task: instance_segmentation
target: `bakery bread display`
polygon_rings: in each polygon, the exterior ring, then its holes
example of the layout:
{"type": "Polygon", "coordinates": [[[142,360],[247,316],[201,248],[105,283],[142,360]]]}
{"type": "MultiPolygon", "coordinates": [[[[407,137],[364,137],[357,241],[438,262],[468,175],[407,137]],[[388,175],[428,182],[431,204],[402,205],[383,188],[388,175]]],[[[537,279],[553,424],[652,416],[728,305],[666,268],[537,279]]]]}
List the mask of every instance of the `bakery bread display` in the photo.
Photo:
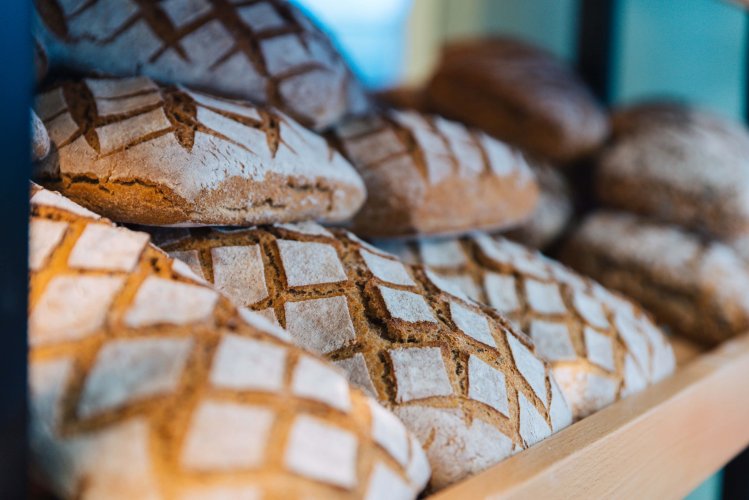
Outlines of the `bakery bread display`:
{"type": "Polygon", "coordinates": [[[569,184],[565,177],[558,170],[545,163],[531,165],[537,179],[540,191],[538,201],[531,218],[518,227],[502,234],[508,238],[530,247],[542,249],[558,240],[570,223],[574,212],[573,201],[569,184]]]}
{"type": "Polygon", "coordinates": [[[395,416],[358,390],[351,390],[343,373],[325,361],[288,343],[288,334],[253,313],[237,310],[230,301],[196,277],[182,261],[173,260],[150,244],[148,234],[117,227],[56,193],[33,187],[30,237],[29,353],[32,462],[47,487],[63,498],[281,498],[415,498],[429,478],[429,466],[422,448],[395,416]]]}
{"type": "Polygon", "coordinates": [[[255,2],[231,2],[223,0],[170,0],[158,2],[134,2],[130,0],[94,0],[85,2],[64,0],[36,0],[35,32],[48,48],[51,64],[88,73],[93,71],[118,76],[147,75],[161,82],[185,84],[217,94],[245,99],[277,107],[306,126],[321,129],[332,125],[349,112],[361,112],[369,107],[363,92],[329,39],[293,4],[284,0],[266,0],[255,2]]]}
{"type": "Polygon", "coordinates": [[[548,52],[516,39],[497,37],[454,42],[445,46],[436,70],[425,90],[427,103],[430,109],[446,116],[480,128],[499,138],[542,158],[558,163],[567,163],[590,153],[605,139],[608,132],[608,120],[604,110],[583,83],[568,66],[548,52]]]}
{"type": "Polygon", "coordinates": [[[119,222],[164,225],[244,225],[312,219],[339,221],[350,217],[365,200],[365,188],[356,171],[320,137],[279,112],[254,106],[244,101],[226,100],[178,86],[162,86],[145,77],[116,79],[88,79],[64,82],[40,94],[36,101],[36,110],[48,128],[55,150],[35,171],[36,179],[87,207],[119,222]]]}
{"type": "Polygon", "coordinates": [[[467,299],[448,293],[441,280],[419,268],[411,267],[342,230],[327,229],[313,223],[230,230],[206,229],[177,229],[159,233],[154,241],[240,304],[250,308],[281,324],[299,345],[323,354],[348,372],[351,380],[389,407],[413,431],[425,447],[433,472],[431,488],[441,488],[482,470],[539,441],[570,423],[572,415],[550,370],[534,353],[532,343],[490,308],[482,308],[467,299]]]}
{"type": "Polygon", "coordinates": [[[455,293],[495,308],[533,339],[538,354],[552,364],[555,377],[576,418],[584,417],[669,375],[675,368],[673,351],[665,337],[644,311],[626,299],[610,292],[591,280],[578,275],[562,265],[522,246],[499,237],[490,237],[482,232],[459,239],[427,240],[411,243],[390,242],[383,247],[409,262],[424,264],[440,283],[455,293]]]}
{"type": "Polygon", "coordinates": [[[656,223],[630,214],[603,211],[590,214],[574,232],[566,244],[563,255],[566,262],[605,285],[626,294],[641,303],[662,322],[670,326],[675,333],[685,335],[700,343],[712,345],[749,329],[749,271],[744,261],[730,247],[689,232],[677,226],[656,223]]]}
{"type": "Polygon", "coordinates": [[[391,110],[349,120],[336,128],[336,139],[342,151],[360,173],[367,187],[368,198],[349,226],[358,234],[377,237],[461,233],[479,228],[496,229],[513,227],[530,217],[536,203],[538,188],[534,177],[523,156],[516,150],[484,134],[438,116],[423,115],[413,111],[391,110]]]}
{"type": "Polygon", "coordinates": [[[601,154],[597,173],[596,190],[599,199],[606,205],[706,232],[729,240],[749,232],[749,132],[743,125],[684,104],[670,103],[646,103],[621,109],[615,113],[613,120],[614,135],[611,142],[601,154]]]}
{"type": "Polygon", "coordinates": [[[33,110],[31,112],[31,157],[33,161],[39,161],[45,158],[49,154],[51,145],[49,136],[45,126],[33,110]]]}

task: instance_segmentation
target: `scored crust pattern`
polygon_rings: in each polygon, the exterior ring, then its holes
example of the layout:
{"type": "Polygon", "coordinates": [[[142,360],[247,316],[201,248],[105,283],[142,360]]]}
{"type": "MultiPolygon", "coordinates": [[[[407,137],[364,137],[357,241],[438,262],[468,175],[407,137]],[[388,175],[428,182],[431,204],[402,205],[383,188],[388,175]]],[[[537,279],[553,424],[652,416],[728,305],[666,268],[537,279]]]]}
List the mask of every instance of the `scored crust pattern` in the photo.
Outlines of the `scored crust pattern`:
{"type": "Polygon", "coordinates": [[[633,297],[650,310],[659,320],[673,328],[675,333],[685,335],[698,342],[709,345],[715,345],[735,335],[745,332],[749,327],[749,273],[746,268],[746,262],[730,247],[674,225],[656,223],[630,214],[605,211],[598,211],[588,216],[567,241],[563,250],[563,257],[570,265],[595,278],[605,285],[633,297]]]}
{"type": "Polygon", "coordinates": [[[86,71],[99,71],[118,76],[148,75],[162,82],[188,84],[214,92],[279,107],[304,124],[319,129],[332,125],[348,112],[363,112],[368,106],[364,93],[327,37],[290,3],[282,0],[166,0],[159,2],[144,0],[36,0],[38,17],[36,31],[50,49],[52,62],[86,71]]]}
{"type": "Polygon", "coordinates": [[[666,338],[645,313],[629,301],[613,294],[591,280],[581,277],[560,264],[524,247],[501,238],[478,233],[461,239],[425,240],[411,244],[390,242],[381,246],[401,257],[404,261],[425,264],[451,289],[470,299],[496,308],[521,330],[528,333],[535,343],[537,353],[552,363],[554,374],[576,418],[584,417],[612,403],[621,397],[638,391],[670,374],[675,366],[673,352],[666,338]]]}
{"type": "Polygon", "coordinates": [[[31,446],[34,466],[57,495],[72,498],[414,498],[429,479],[429,464],[419,443],[392,414],[358,390],[351,390],[343,373],[325,361],[288,343],[288,334],[254,314],[238,309],[181,263],[148,244],[148,235],[113,225],[56,193],[33,187],[31,220],[29,321],[31,408],[31,446]]]}
{"type": "Polygon", "coordinates": [[[93,209],[118,221],[148,224],[225,224],[242,225],[309,218],[344,219],[354,213],[365,197],[363,183],[352,167],[320,137],[279,112],[265,110],[245,102],[221,99],[180,87],[159,86],[147,77],[116,79],[89,79],[65,82],[39,95],[36,101],[36,111],[47,126],[56,150],[37,171],[38,178],[93,209]]]}
{"type": "Polygon", "coordinates": [[[511,227],[529,217],[535,205],[538,191],[534,175],[521,153],[483,133],[437,116],[424,115],[413,111],[391,110],[346,121],[336,129],[336,140],[345,154],[364,179],[369,195],[362,209],[353,219],[353,229],[358,234],[373,236],[449,233],[457,233],[476,228],[496,228],[511,227]]]}
{"type": "Polygon", "coordinates": [[[551,434],[571,422],[571,414],[549,368],[536,357],[526,336],[517,333],[495,312],[445,292],[420,269],[406,266],[392,256],[341,230],[330,230],[313,223],[234,230],[178,230],[156,233],[155,241],[174,256],[184,260],[193,270],[232,296],[236,302],[257,311],[284,326],[298,344],[321,353],[348,372],[351,381],[370,392],[397,414],[425,445],[433,471],[432,488],[440,488],[487,467],[551,434]]]}

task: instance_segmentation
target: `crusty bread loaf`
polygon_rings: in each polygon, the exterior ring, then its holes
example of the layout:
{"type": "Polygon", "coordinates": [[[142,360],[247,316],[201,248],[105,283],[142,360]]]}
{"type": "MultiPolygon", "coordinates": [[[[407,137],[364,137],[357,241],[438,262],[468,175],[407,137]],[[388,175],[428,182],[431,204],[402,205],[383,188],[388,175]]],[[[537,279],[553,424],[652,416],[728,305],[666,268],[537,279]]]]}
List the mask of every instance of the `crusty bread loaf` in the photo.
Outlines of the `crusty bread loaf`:
{"type": "Polygon", "coordinates": [[[31,157],[33,161],[39,161],[45,158],[49,154],[51,145],[49,136],[45,126],[35,112],[32,109],[31,114],[31,157]]]}
{"type": "Polygon", "coordinates": [[[612,212],[596,212],[589,216],[571,236],[564,249],[563,258],[574,267],[598,280],[605,285],[634,298],[654,314],[658,320],[672,327],[674,333],[682,334],[704,344],[712,345],[749,329],[749,272],[746,265],[734,251],[724,244],[710,241],[676,226],[660,224],[628,214],[612,212]]]}
{"type": "Polygon", "coordinates": [[[375,395],[402,419],[424,444],[433,470],[432,488],[440,488],[479,471],[540,440],[570,423],[571,414],[550,371],[534,354],[532,344],[494,311],[447,293],[421,269],[410,267],[342,230],[328,230],[311,223],[231,231],[201,229],[173,231],[156,239],[173,255],[186,261],[195,271],[240,302],[281,323],[299,344],[322,353],[349,372],[351,380],[375,395]]]}
{"type": "Polygon", "coordinates": [[[470,130],[459,124],[436,116],[423,115],[416,112],[392,110],[349,120],[337,128],[336,137],[341,149],[360,173],[367,187],[369,197],[352,222],[352,229],[358,234],[369,236],[411,236],[419,234],[448,234],[461,233],[479,228],[497,229],[515,226],[530,216],[537,200],[537,187],[533,174],[522,155],[515,150],[481,132],[470,130]]]}
{"type": "Polygon", "coordinates": [[[190,85],[218,94],[245,99],[277,107],[305,125],[318,129],[327,128],[349,112],[361,112],[368,107],[367,99],[341,57],[326,36],[292,4],[284,0],[241,2],[221,0],[174,0],[148,2],[127,0],[94,0],[85,2],[65,0],[37,0],[35,32],[49,48],[51,64],[86,72],[99,71],[118,76],[146,75],[163,82],[190,85]]]}
{"type": "Polygon", "coordinates": [[[550,53],[516,39],[497,37],[454,42],[444,46],[437,69],[426,89],[428,107],[439,113],[485,130],[498,138],[520,147],[545,159],[565,163],[590,153],[605,139],[608,132],[608,119],[602,107],[571,69],[550,53]]]}
{"type": "Polygon", "coordinates": [[[37,96],[37,111],[48,127],[55,150],[36,171],[37,179],[99,213],[121,222],[164,225],[241,225],[314,219],[337,221],[348,218],[359,208],[365,197],[364,185],[355,170],[319,136],[280,113],[260,108],[245,102],[220,99],[180,87],[163,87],[144,77],[121,79],[90,79],[66,82],[37,96]]]}
{"type": "Polygon", "coordinates": [[[614,134],[611,143],[602,153],[597,173],[596,190],[600,201],[612,207],[654,217],[664,222],[671,222],[728,239],[749,233],[749,132],[743,125],[687,105],[672,103],[647,103],[620,109],[614,116],[614,134]]]}
{"type": "Polygon", "coordinates": [[[508,238],[533,248],[541,249],[558,240],[570,223],[574,210],[570,187],[565,177],[558,170],[545,163],[537,164],[530,163],[538,182],[540,193],[536,207],[531,218],[518,227],[502,234],[508,238]]]}
{"type": "Polygon", "coordinates": [[[115,226],[56,193],[34,188],[31,202],[29,323],[32,463],[48,486],[60,497],[89,499],[224,498],[414,498],[428,480],[429,467],[421,446],[392,414],[357,390],[350,390],[344,374],[328,363],[287,343],[288,334],[254,314],[237,310],[230,301],[200,280],[181,261],[174,261],[148,243],[148,235],[115,226]]]}
{"type": "Polygon", "coordinates": [[[621,397],[638,391],[670,374],[674,368],[674,355],[666,338],[641,309],[627,300],[608,291],[594,282],[578,275],[559,263],[502,238],[478,233],[461,239],[425,240],[410,244],[390,242],[383,247],[409,262],[424,264],[449,287],[471,299],[494,307],[534,340],[538,354],[551,362],[555,376],[576,418],[581,418],[612,403],[621,397]]]}

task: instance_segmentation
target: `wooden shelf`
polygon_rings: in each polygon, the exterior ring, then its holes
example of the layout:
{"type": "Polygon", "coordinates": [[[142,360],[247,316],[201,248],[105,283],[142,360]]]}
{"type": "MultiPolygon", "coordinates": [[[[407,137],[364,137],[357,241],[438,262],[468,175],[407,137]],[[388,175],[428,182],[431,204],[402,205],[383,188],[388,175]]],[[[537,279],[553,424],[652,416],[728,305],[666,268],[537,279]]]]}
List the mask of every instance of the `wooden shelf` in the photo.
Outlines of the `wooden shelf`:
{"type": "Polygon", "coordinates": [[[430,498],[437,500],[476,498],[550,499],[577,498],[681,498],[720,468],[749,444],[749,333],[706,353],[678,340],[674,348],[681,364],[674,375],[637,395],[625,399],[579,422],[525,451],[467,480],[439,492],[430,498]]]}

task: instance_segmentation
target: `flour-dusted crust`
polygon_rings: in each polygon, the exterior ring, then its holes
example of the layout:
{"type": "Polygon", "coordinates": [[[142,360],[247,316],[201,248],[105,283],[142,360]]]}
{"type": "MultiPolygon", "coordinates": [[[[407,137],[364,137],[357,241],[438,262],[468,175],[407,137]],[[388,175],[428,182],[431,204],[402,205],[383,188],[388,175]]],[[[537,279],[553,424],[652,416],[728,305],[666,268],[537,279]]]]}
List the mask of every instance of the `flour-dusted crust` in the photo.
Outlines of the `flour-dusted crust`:
{"type": "Polygon", "coordinates": [[[147,234],[117,228],[104,219],[90,217],[56,194],[33,186],[31,218],[29,352],[32,463],[45,485],[61,498],[362,498],[387,492],[411,499],[426,485],[430,471],[423,448],[398,419],[373,400],[350,387],[343,370],[280,339],[288,335],[253,313],[239,312],[226,297],[188,275],[193,274],[148,243],[147,234]],[[119,245],[99,248],[88,243],[89,234],[119,245]]]}
{"type": "MultiPolygon", "coordinates": [[[[675,366],[672,349],[662,333],[639,307],[558,263],[522,246],[499,237],[490,237],[482,232],[469,237],[443,240],[422,240],[416,243],[383,243],[383,247],[408,261],[427,265],[430,271],[428,277],[434,286],[445,289],[453,288],[467,297],[495,308],[534,340],[537,353],[551,363],[555,377],[576,418],[584,417],[649,384],[658,381],[672,372],[675,366]]],[[[487,344],[484,324],[473,319],[460,310],[453,309],[451,316],[461,330],[473,330],[475,339],[487,344]]]]}
{"type": "Polygon", "coordinates": [[[563,250],[563,258],[574,267],[598,280],[605,285],[633,297],[676,333],[683,334],[703,344],[714,345],[732,336],[745,332],[749,327],[749,272],[743,259],[729,246],[703,237],[677,226],[657,223],[633,215],[615,212],[601,211],[588,216],[572,235],[563,250]]]}
{"type": "Polygon", "coordinates": [[[45,158],[49,154],[51,145],[48,133],[44,124],[34,111],[31,111],[31,157],[33,161],[39,161],[45,158]]]}
{"type": "Polygon", "coordinates": [[[609,129],[607,116],[603,108],[573,71],[559,59],[544,50],[516,39],[495,37],[449,43],[443,48],[441,58],[434,75],[425,88],[427,108],[484,130],[497,137],[545,159],[565,163],[590,153],[605,139],[609,129]]]}
{"type": "Polygon", "coordinates": [[[424,115],[413,111],[391,110],[346,121],[336,129],[336,139],[343,152],[360,173],[367,187],[369,197],[350,225],[354,231],[367,236],[411,236],[419,234],[438,234],[461,233],[478,228],[496,229],[513,227],[527,219],[535,207],[538,189],[533,173],[520,152],[482,133],[437,116],[424,115]]]}
{"type": "Polygon", "coordinates": [[[531,166],[537,178],[540,191],[538,201],[531,217],[520,226],[502,234],[508,238],[530,247],[542,249],[558,240],[570,223],[574,212],[573,200],[571,190],[567,180],[561,172],[547,164],[532,163],[531,166]]]}
{"type": "Polygon", "coordinates": [[[36,170],[38,180],[104,215],[121,222],[164,225],[242,225],[310,219],[343,220],[352,215],[365,200],[364,185],[355,170],[320,137],[281,113],[257,107],[246,102],[221,99],[184,88],[160,86],[146,77],[115,79],[89,79],[65,82],[37,96],[36,109],[49,131],[55,150],[36,170]]]}
{"type": "Polygon", "coordinates": [[[35,32],[48,47],[52,64],[86,72],[99,71],[118,76],[147,75],[161,82],[186,84],[218,94],[245,99],[277,107],[307,126],[323,130],[350,112],[360,112],[368,108],[368,99],[327,36],[291,3],[283,0],[243,1],[209,0],[167,0],[159,2],[144,2],[132,0],[97,0],[86,2],[63,0],[36,0],[35,32]]]}
{"type": "Polygon", "coordinates": [[[608,206],[652,217],[664,222],[677,224],[725,239],[732,239],[749,234],[749,132],[744,125],[687,105],[672,103],[647,103],[620,109],[614,116],[614,134],[612,140],[601,155],[597,172],[596,189],[599,199],[608,206]]]}
{"type": "Polygon", "coordinates": [[[480,471],[569,424],[572,415],[547,366],[535,356],[530,340],[516,331],[493,310],[438,290],[421,268],[411,267],[342,230],[326,229],[309,223],[298,226],[289,224],[230,231],[201,228],[163,238],[163,248],[172,254],[197,251],[196,272],[215,282],[216,276],[241,276],[241,266],[212,258],[220,248],[261,248],[266,299],[252,300],[241,294],[234,298],[242,305],[257,311],[271,311],[298,344],[321,353],[348,372],[350,380],[375,396],[398,415],[425,445],[433,471],[432,488],[440,488],[480,471]],[[315,252],[287,253],[284,248],[315,248],[315,252]],[[310,280],[298,281],[302,269],[310,280]]]}

